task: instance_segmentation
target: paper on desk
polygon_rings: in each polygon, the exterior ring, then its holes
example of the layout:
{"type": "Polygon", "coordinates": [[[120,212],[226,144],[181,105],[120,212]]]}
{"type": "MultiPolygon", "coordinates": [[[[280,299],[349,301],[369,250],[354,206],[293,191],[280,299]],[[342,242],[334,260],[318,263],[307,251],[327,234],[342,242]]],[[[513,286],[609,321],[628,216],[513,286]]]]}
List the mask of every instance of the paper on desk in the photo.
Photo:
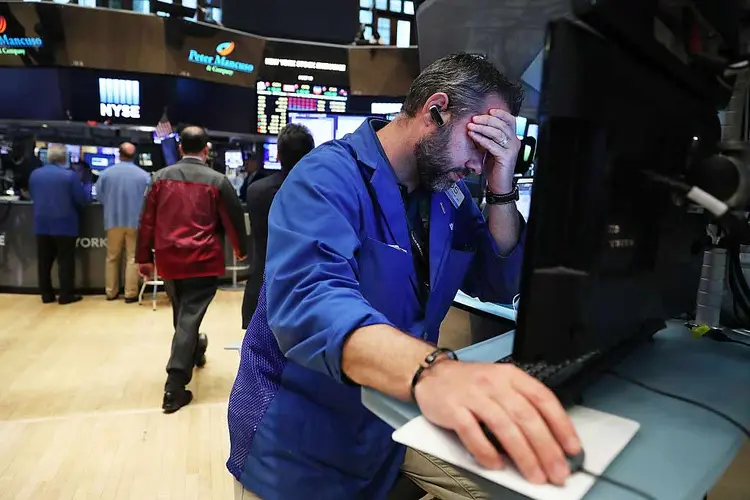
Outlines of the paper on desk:
{"type": "MultiPolygon", "coordinates": [[[[586,474],[578,473],[571,476],[564,487],[549,485],[535,485],[528,482],[511,466],[499,471],[485,469],[479,465],[461,443],[455,434],[435,426],[420,415],[395,431],[392,436],[395,441],[433,456],[452,464],[470,471],[488,480],[538,500],[580,500],[594,484],[595,480],[586,474]]],[[[624,448],[637,432],[640,426],[638,422],[588,408],[578,406],[573,408],[569,412],[586,452],[585,469],[600,475],[624,448]]]]}

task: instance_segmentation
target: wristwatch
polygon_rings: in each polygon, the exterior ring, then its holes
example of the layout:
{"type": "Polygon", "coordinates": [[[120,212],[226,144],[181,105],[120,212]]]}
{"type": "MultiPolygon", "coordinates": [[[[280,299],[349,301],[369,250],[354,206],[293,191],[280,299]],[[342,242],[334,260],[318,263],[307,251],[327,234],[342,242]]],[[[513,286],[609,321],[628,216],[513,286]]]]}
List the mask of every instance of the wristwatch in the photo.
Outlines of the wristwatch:
{"type": "Polygon", "coordinates": [[[492,205],[502,205],[511,203],[519,200],[519,191],[516,185],[511,192],[503,194],[497,194],[492,192],[488,190],[485,197],[487,204],[492,205]]]}

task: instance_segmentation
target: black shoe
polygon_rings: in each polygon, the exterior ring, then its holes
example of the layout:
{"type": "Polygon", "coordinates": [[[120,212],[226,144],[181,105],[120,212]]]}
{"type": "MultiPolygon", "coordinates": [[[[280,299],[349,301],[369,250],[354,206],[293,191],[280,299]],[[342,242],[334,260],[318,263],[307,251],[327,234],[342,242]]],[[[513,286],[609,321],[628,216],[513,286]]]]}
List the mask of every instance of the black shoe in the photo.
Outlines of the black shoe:
{"type": "Polygon", "coordinates": [[[138,301],[138,297],[129,297],[131,298],[126,297],[123,301],[127,304],[137,303],[138,301]]]}
{"type": "Polygon", "coordinates": [[[42,296],[42,302],[45,304],[53,303],[57,300],[55,296],[53,295],[51,296],[42,296]]]}
{"type": "Polygon", "coordinates": [[[193,398],[192,392],[186,389],[183,389],[172,392],[165,392],[162,407],[164,413],[169,414],[174,413],[191,402],[193,398]]]}
{"type": "Polygon", "coordinates": [[[208,339],[206,334],[199,334],[194,361],[195,366],[201,368],[205,366],[206,362],[206,352],[208,344],[208,339]]]}
{"type": "Polygon", "coordinates": [[[62,298],[62,296],[57,302],[61,305],[71,304],[82,300],[83,297],[79,295],[75,295],[71,297],[62,298]]]}
{"type": "Polygon", "coordinates": [[[114,301],[118,299],[119,298],[119,294],[112,297],[106,297],[106,300],[109,301],[114,301]]]}

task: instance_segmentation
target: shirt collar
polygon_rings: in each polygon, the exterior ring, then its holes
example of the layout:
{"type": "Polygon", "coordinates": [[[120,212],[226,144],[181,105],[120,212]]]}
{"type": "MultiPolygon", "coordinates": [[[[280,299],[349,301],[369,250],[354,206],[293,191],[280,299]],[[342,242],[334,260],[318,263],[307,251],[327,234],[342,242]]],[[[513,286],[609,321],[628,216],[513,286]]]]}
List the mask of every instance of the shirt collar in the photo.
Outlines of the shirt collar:
{"type": "Polygon", "coordinates": [[[203,159],[197,156],[189,155],[183,155],[182,158],[183,160],[188,159],[192,160],[196,160],[202,163],[205,163],[203,159]]]}

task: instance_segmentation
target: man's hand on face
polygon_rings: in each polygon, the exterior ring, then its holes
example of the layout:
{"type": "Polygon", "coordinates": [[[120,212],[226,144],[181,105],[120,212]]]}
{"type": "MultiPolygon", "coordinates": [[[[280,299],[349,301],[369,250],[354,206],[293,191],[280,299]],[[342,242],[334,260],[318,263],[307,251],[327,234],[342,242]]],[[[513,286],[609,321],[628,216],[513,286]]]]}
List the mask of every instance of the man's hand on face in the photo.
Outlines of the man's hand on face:
{"type": "Polygon", "coordinates": [[[513,188],[512,181],[517,157],[521,148],[521,142],[516,135],[516,118],[508,112],[501,109],[491,109],[488,114],[474,116],[468,126],[468,135],[475,143],[487,151],[488,156],[483,167],[487,180],[489,189],[496,194],[509,193],[513,188]]]}
{"type": "Polygon", "coordinates": [[[435,425],[456,432],[463,443],[481,465],[492,470],[504,467],[502,458],[480,428],[481,421],[493,432],[522,475],[532,483],[550,482],[562,485],[571,472],[565,459],[566,452],[572,456],[580,452],[581,444],[571,421],[557,399],[547,387],[514,366],[505,364],[467,363],[457,361],[443,360],[424,372],[415,388],[415,397],[424,416],[435,425]]]}

